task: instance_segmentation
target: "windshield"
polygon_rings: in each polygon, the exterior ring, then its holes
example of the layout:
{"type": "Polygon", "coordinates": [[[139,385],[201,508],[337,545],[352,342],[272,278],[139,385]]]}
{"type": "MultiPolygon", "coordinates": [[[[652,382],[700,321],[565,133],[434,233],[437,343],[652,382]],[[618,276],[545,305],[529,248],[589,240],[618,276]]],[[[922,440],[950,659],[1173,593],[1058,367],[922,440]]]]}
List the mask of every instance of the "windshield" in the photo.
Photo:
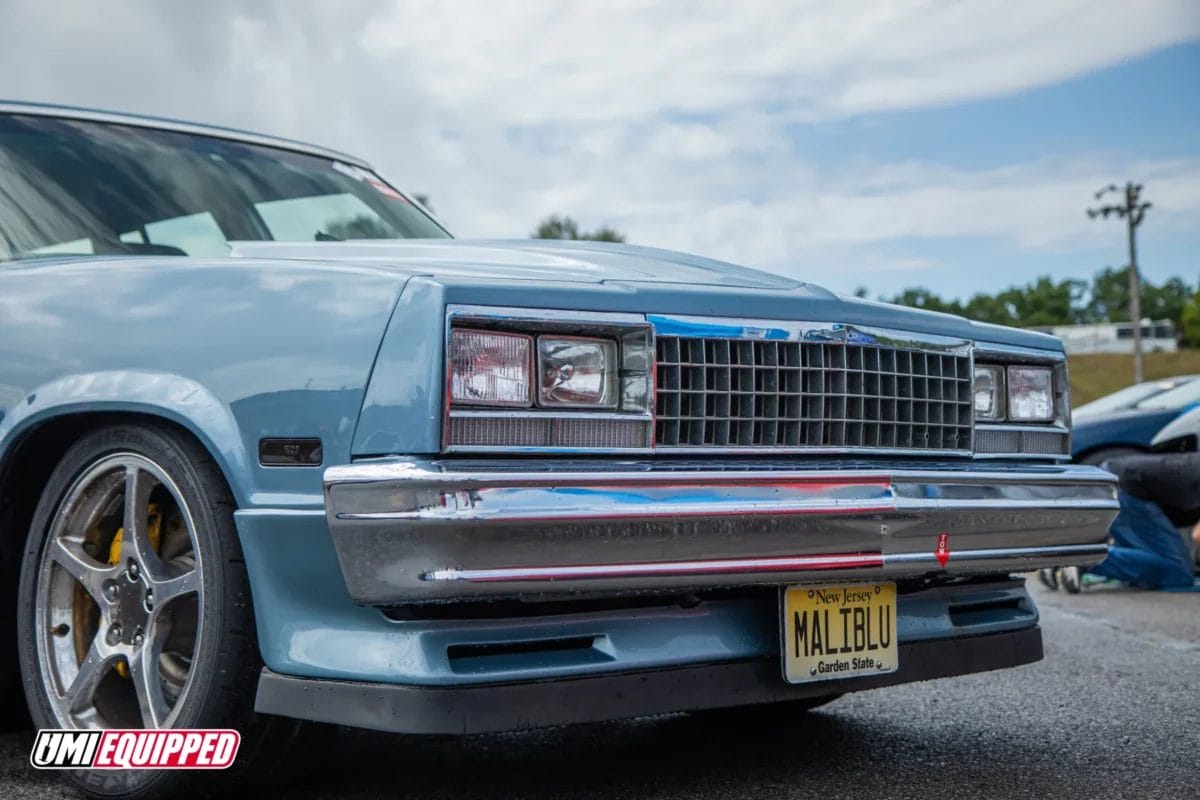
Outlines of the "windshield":
{"type": "Polygon", "coordinates": [[[1200,403],[1200,380],[1192,380],[1165,392],[1160,393],[1138,403],[1136,407],[1140,409],[1180,409],[1200,403]]]}
{"type": "Polygon", "coordinates": [[[1109,412],[1133,408],[1142,401],[1172,389],[1189,379],[1174,378],[1156,381],[1149,381],[1130,386],[1079,407],[1073,413],[1075,417],[1109,412]]]}
{"type": "Polygon", "coordinates": [[[153,254],[220,256],[228,254],[227,240],[313,241],[371,238],[445,238],[449,235],[426,214],[374,174],[359,167],[323,157],[189,133],[36,116],[0,115],[0,260],[59,254],[153,254]]]}

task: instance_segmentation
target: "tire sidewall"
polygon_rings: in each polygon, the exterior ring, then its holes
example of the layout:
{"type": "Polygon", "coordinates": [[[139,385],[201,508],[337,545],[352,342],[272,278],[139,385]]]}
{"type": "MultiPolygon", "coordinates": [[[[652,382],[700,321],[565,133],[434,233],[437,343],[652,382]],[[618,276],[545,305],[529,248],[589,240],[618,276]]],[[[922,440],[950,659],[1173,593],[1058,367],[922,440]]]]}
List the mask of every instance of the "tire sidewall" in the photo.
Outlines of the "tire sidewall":
{"type": "MultiPolygon", "coordinates": [[[[229,585],[228,577],[220,567],[226,559],[233,524],[229,510],[216,502],[188,452],[169,433],[136,424],[108,427],[82,438],[66,454],[51,474],[35,511],[23,553],[20,579],[17,628],[22,682],[35,728],[65,727],[54,715],[42,681],[35,620],[41,559],[52,523],[68,491],[83,472],[100,459],[121,452],[135,453],[156,463],[176,484],[194,523],[195,545],[200,558],[204,602],[201,611],[201,638],[193,661],[190,678],[174,728],[226,727],[229,721],[213,718],[220,714],[213,701],[214,690],[228,677],[230,666],[220,657],[221,643],[227,634],[223,608],[233,595],[247,595],[236,599],[248,602],[248,587],[229,585]]],[[[177,781],[180,773],[146,770],[106,771],[69,771],[70,779],[86,791],[106,796],[157,793],[155,789],[177,781]]]]}

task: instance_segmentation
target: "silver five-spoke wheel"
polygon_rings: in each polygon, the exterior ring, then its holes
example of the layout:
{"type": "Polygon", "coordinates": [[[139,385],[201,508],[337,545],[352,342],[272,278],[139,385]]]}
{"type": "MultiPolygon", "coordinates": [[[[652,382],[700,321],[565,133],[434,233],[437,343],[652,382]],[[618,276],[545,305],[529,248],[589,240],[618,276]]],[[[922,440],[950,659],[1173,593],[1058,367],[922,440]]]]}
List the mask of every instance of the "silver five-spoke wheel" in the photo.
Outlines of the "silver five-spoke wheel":
{"type": "Polygon", "coordinates": [[[181,492],[163,468],[142,454],[118,453],[102,457],[83,472],[67,492],[49,529],[39,568],[34,622],[43,687],[61,725],[76,727],[170,727],[191,683],[193,658],[201,641],[204,597],[194,521],[181,492]]]}
{"type": "Polygon", "coordinates": [[[185,796],[225,796],[247,779],[256,787],[293,781],[314,764],[330,732],[289,718],[260,716],[254,712],[255,693],[263,665],[257,642],[251,590],[235,518],[236,501],[221,469],[206,449],[187,432],[163,421],[112,421],[80,435],[59,457],[44,484],[24,544],[18,589],[17,642],[23,687],[35,728],[229,728],[242,733],[242,748],[230,769],[199,772],[149,769],[110,770],[68,769],[61,775],[90,796],[121,800],[165,800],[185,796]]]}

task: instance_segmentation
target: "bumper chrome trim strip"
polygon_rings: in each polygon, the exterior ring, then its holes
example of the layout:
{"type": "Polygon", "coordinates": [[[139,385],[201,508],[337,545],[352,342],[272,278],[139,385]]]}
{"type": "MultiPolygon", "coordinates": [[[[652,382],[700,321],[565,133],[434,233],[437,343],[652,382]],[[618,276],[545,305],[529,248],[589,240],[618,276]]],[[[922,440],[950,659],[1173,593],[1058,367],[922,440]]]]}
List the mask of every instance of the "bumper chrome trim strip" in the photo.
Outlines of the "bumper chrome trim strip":
{"type": "MultiPolygon", "coordinates": [[[[935,564],[939,561],[934,553],[864,553],[774,557],[750,559],[723,559],[617,564],[575,565],[481,569],[439,569],[423,574],[422,579],[432,581],[464,581],[473,583],[578,580],[714,574],[730,575],[780,572],[819,571],[855,568],[880,568],[894,565],[935,564]]],[[[948,562],[981,561],[1001,559],[1029,559],[1094,557],[1103,558],[1107,551],[1107,545],[1087,544],[1043,547],[978,549],[949,553],[948,562]]]]}
{"type": "Polygon", "coordinates": [[[611,577],[645,577],[706,574],[740,574],[881,567],[884,563],[883,554],[861,554],[775,557],[751,559],[727,559],[619,564],[502,568],[496,569],[445,569],[432,571],[423,576],[426,580],[462,580],[470,582],[549,581],[569,579],[591,579],[611,577]]]}

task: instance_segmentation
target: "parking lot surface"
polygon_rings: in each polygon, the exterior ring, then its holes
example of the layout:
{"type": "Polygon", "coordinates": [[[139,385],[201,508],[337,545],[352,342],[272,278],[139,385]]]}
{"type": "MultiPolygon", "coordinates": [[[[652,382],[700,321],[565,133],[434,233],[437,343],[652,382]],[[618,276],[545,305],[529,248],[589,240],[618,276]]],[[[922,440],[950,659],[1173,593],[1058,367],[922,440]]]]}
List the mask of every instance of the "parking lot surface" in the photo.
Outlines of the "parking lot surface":
{"type": "MultiPolygon", "coordinates": [[[[845,697],[822,710],[783,721],[752,715],[676,715],[634,721],[458,739],[416,739],[345,730],[302,786],[273,796],[310,799],[391,797],[452,799],[465,798],[856,798],[1187,798],[1200,796],[1200,593],[1160,593],[1097,589],[1075,597],[1034,588],[1043,617],[1047,659],[1018,669],[892,688],[845,697]]],[[[36,773],[28,766],[29,731],[0,736],[0,795],[10,798],[74,797],[49,775],[36,773]]]]}

